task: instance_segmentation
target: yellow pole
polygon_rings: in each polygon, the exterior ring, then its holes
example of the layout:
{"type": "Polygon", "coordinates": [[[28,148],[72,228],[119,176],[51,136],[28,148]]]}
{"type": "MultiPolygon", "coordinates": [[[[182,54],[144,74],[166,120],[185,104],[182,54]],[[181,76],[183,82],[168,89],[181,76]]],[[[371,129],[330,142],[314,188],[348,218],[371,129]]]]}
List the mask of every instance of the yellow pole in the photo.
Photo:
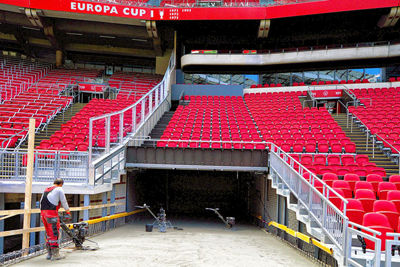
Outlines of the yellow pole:
{"type": "MultiPolygon", "coordinates": [[[[35,127],[35,119],[30,117],[29,123],[28,142],[27,165],[27,169],[25,189],[24,215],[23,229],[29,229],[30,227],[31,210],[32,192],[32,179],[33,175],[34,153],[35,127]]],[[[24,232],[23,235],[22,249],[29,248],[29,239],[30,235],[29,232],[24,232]]]]}

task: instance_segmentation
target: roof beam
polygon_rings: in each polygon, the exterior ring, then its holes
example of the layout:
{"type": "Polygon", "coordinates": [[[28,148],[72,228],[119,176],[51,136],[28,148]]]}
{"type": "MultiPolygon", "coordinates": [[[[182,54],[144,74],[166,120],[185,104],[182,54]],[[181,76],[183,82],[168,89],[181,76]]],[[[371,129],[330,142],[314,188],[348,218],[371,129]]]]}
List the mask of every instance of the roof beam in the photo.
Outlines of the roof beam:
{"type": "Polygon", "coordinates": [[[91,53],[110,54],[112,55],[135,56],[153,58],[156,56],[155,52],[152,50],[140,49],[121,47],[116,47],[101,45],[88,44],[76,43],[68,43],[70,44],[65,44],[64,49],[68,51],[82,52],[91,53]]]}

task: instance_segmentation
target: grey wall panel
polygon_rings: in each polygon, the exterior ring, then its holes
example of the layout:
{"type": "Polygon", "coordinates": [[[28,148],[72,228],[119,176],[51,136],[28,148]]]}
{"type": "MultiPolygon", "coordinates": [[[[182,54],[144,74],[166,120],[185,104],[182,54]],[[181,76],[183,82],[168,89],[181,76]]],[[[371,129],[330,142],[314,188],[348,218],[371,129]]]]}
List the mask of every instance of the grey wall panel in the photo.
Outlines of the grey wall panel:
{"type": "Polygon", "coordinates": [[[267,167],[268,161],[268,150],[247,150],[213,149],[167,148],[141,147],[129,147],[127,151],[127,163],[132,164],[139,164],[141,167],[143,164],[176,165],[193,165],[216,166],[247,167],[267,167]]]}
{"type": "Polygon", "coordinates": [[[180,97],[183,91],[185,95],[206,95],[217,96],[215,95],[222,96],[243,96],[243,86],[239,85],[201,85],[181,84],[173,84],[172,87],[172,100],[179,100],[179,95],[180,97]]]}

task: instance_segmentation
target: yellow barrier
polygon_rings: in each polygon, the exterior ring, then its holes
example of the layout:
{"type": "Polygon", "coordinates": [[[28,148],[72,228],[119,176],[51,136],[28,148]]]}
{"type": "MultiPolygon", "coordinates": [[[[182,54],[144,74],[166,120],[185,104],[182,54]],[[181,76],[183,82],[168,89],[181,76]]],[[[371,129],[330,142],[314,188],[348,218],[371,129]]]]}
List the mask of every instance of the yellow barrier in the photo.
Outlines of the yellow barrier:
{"type": "Polygon", "coordinates": [[[273,221],[272,221],[268,223],[269,226],[273,226],[284,231],[292,236],[300,239],[307,243],[311,243],[310,242],[314,245],[323,250],[331,255],[333,254],[332,250],[324,244],[306,235],[299,232],[297,232],[291,229],[286,226],[273,221]]]}
{"type": "MultiPolygon", "coordinates": [[[[87,222],[88,224],[92,224],[99,223],[105,221],[116,219],[128,216],[142,212],[146,211],[146,209],[141,209],[130,212],[125,212],[113,215],[106,216],[101,218],[84,221],[87,222]]],[[[71,228],[72,228],[72,224],[68,224],[68,227],[71,228]]]]}

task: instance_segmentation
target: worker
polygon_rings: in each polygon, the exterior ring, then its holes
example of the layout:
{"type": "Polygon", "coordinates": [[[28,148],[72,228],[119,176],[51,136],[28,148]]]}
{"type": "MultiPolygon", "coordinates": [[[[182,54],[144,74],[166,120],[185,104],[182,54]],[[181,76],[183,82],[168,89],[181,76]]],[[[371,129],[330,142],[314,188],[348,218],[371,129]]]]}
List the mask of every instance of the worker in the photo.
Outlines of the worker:
{"type": "Polygon", "coordinates": [[[40,201],[41,217],[45,228],[46,234],[46,248],[48,253],[46,259],[51,260],[58,260],[64,258],[64,256],[60,256],[59,251],[59,246],[58,241],[59,237],[60,221],[58,211],[61,205],[65,210],[69,217],[70,215],[69,207],[62,187],[64,183],[63,179],[59,178],[54,180],[53,186],[46,188],[42,196],[40,201]]]}

